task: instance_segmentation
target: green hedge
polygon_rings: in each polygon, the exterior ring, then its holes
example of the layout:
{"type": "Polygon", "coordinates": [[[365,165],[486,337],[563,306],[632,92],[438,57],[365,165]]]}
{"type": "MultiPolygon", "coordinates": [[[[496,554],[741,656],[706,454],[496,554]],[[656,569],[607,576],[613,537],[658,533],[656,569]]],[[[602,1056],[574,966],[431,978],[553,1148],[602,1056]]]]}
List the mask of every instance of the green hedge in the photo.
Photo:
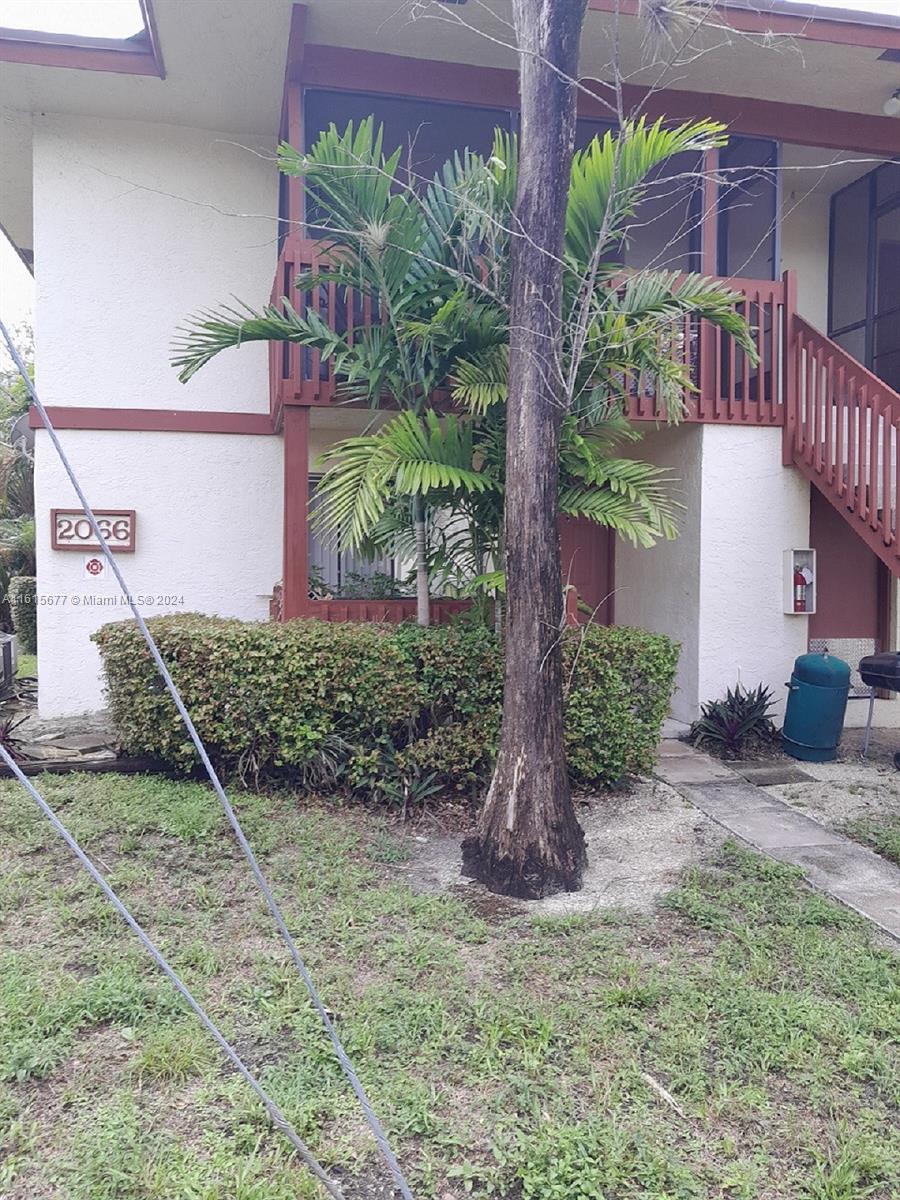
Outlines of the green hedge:
{"type": "Polygon", "coordinates": [[[26,653],[35,653],[37,648],[37,625],[36,580],[33,576],[18,575],[12,578],[9,584],[8,597],[13,624],[18,640],[19,651],[26,653]]]}
{"type": "MultiPolygon", "coordinates": [[[[308,784],[370,791],[383,777],[385,794],[415,798],[416,787],[440,785],[462,789],[479,783],[488,775],[499,729],[503,666],[502,645],[490,630],[461,623],[429,629],[299,621],[283,624],[242,622],[189,614],[156,618],[148,623],[215,764],[246,776],[282,774],[308,784]]],[[[679,648],[664,636],[629,628],[592,626],[566,632],[563,640],[567,682],[566,737],[570,768],[576,782],[605,784],[650,768],[674,683],[679,648]]],[[[102,655],[111,710],[126,751],[152,755],[184,770],[195,766],[196,754],[137,629],[126,621],[105,626],[93,636],[102,655]]]]}

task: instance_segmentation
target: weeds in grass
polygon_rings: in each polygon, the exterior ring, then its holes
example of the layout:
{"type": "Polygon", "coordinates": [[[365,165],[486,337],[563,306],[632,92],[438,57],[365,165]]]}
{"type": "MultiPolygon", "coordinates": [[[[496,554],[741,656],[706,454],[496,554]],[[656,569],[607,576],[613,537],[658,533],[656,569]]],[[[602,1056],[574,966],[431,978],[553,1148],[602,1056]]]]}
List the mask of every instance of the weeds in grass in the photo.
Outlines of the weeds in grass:
{"type": "Polygon", "coordinates": [[[134,1062],[134,1070],[139,1078],[164,1079],[179,1081],[207,1072],[218,1059],[214,1046],[206,1032],[192,1016],[176,1024],[155,1026],[145,1030],[141,1036],[137,1056],[134,1062]]]}
{"type": "MultiPolygon", "coordinates": [[[[716,1196],[736,1200],[886,1200],[900,1193],[900,973],[896,957],[874,946],[860,918],[808,891],[795,871],[729,846],[716,866],[687,873],[660,913],[516,918],[489,925],[455,897],[411,892],[394,869],[408,843],[372,816],[301,807],[285,795],[234,799],[249,825],[350,1054],[399,1148],[419,1200],[463,1195],[494,1200],[691,1200],[716,1196]],[[648,1074],[676,1101],[678,1112],[645,1080],[648,1074]]],[[[11,785],[0,785],[0,852],[24,887],[0,886],[0,929],[8,948],[0,963],[0,1186],[39,1200],[313,1200],[315,1192],[242,1082],[223,1072],[216,1050],[149,966],[11,785]],[[117,1037],[85,1039],[110,1025],[117,1037]]],[[[375,1154],[320,1024],[246,877],[206,788],[167,780],[100,776],[49,780],[45,786],[177,964],[226,1022],[227,1031],[322,1160],[368,1180],[375,1154]]]]}
{"type": "Polygon", "coordinates": [[[851,838],[868,846],[878,854],[895,864],[900,865],[900,815],[883,814],[879,817],[866,817],[851,821],[844,825],[842,831],[851,838]]]}
{"type": "Polygon", "coordinates": [[[88,978],[80,979],[67,972],[59,961],[51,962],[36,953],[18,952],[5,955],[0,960],[0,1025],[4,1035],[0,1043],[0,1080],[15,1081],[45,1077],[66,1055],[80,1029],[105,1023],[129,1027],[156,1016],[168,1017],[182,1010],[182,1001],[169,987],[148,979],[148,971],[128,960],[110,965],[88,978]]]}

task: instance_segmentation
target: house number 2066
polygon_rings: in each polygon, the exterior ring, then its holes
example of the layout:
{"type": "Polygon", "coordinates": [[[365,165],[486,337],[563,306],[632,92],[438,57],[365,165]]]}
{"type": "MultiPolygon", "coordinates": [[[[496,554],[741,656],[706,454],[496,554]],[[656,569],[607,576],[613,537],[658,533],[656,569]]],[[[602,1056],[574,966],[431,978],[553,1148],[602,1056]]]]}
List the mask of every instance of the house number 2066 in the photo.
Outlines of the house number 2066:
{"type": "MultiPolygon", "coordinates": [[[[51,546],[55,550],[97,551],[101,549],[86,514],[81,510],[52,509],[51,514],[51,546]]],[[[135,548],[135,530],[136,520],[134,510],[95,510],[94,514],[99,530],[111,550],[122,552],[133,552],[135,548]]]]}

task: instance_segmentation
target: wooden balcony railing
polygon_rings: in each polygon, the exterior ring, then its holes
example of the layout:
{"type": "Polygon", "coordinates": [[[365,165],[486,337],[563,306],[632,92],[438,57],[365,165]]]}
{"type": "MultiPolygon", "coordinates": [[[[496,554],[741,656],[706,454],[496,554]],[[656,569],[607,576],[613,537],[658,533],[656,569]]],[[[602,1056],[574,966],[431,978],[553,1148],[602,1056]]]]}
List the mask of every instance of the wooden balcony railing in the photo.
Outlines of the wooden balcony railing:
{"type": "Polygon", "coordinates": [[[784,434],[784,464],[795,466],[826,496],[894,575],[900,574],[900,542],[898,538],[898,495],[900,491],[900,395],[802,318],[793,317],[788,401],[784,434]]]}
{"type": "MultiPolygon", "coordinates": [[[[727,280],[730,286],[744,294],[740,309],[753,328],[760,360],[756,365],[732,339],[705,321],[687,320],[682,331],[669,339],[669,350],[688,365],[696,390],[685,396],[685,421],[780,426],[784,421],[785,336],[791,290],[787,276],[781,281],[727,280]]],[[[381,320],[376,302],[331,282],[301,296],[294,292],[294,279],[302,272],[315,269],[323,260],[320,242],[291,235],[284,241],[270,302],[277,307],[285,296],[297,307],[308,306],[333,329],[343,332],[370,325],[381,320]]],[[[296,345],[274,344],[270,346],[270,385],[272,414],[277,419],[284,404],[329,405],[338,399],[339,387],[331,363],[317,352],[296,345]]],[[[629,418],[639,421],[666,421],[665,413],[651,389],[640,386],[626,399],[629,418]]]]}
{"type": "MultiPolygon", "coordinates": [[[[790,293],[789,279],[778,281],[762,281],[736,278],[723,281],[744,296],[737,308],[752,328],[758,356],[755,363],[731,337],[706,321],[686,319],[683,334],[672,341],[673,352],[688,366],[695,390],[686,394],[683,420],[690,422],[756,425],[781,425],[784,419],[784,378],[786,343],[787,299],[790,293]]],[[[665,412],[651,390],[629,397],[627,412],[630,419],[640,421],[665,421],[665,412]]]]}
{"type": "MultiPolygon", "coordinates": [[[[739,307],[753,330],[759,360],[754,362],[727,334],[703,321],[685,320],[683,331],[669,339],[668,349],[687,365],[695,388],[685,396],[685,421],[752,426],[783,426],[783,463],[798,469],[825,496],[894,575],[900,576],[900,395],[796,313],[796,284],[790,271],[779,281],[732,279],[726,281],[743,296],[739,307]]],[[[306,304],[335,331],[352,331],[381,321],[376,302],[330,282],[304,295],[295,294],[294,281],[299,273],[313,269],[322,261],[317,242],[291,236],[284,243],[271,298],[276,307],[286,295],[298,308],[306,304]]],[[[271,406],[276,422],[284,405],[330,405],[340,398],[332,364],[316,352],[295,345],[270,345],[271,406]]],[[[330,600],[309,602],[313,614],[330,621],[358,620],[401,621],[414,616],[413,600],[379,602],[330,600]]],[[[626,412],[635,421],[663,422],[666,416],[651,388],[636,387],[626,398],[626,412]]],[[[445,620],[466,602],[442,601],[436,620],[445,620]]]]}
{"type": "MultiPolygon", "coordinates": [[[[385,600],[347,599],[320,599],[308,601],[304,615],[308,617],[331,622],[374,622],[397,624],[415,620],[417,607],[415,598],[385,600]]],[[[432,624],[446,624],[452,618],[470,607],[471,601],[464,599],[433,598],[430,604],[432,624]]]]}

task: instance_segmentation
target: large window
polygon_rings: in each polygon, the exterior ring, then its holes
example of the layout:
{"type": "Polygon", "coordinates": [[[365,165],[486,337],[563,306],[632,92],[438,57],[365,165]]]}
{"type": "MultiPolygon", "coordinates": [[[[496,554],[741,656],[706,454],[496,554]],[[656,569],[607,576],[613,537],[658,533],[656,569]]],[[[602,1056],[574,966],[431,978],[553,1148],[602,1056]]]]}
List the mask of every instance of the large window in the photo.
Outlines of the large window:
{"type": "Polygon", "coordinates": [[[718,271],[720,275],[765,280],[775,279],[778,271],[777,229],[778,225],[778,144],[771,141],[733,135],[720,152],[719,168],[721,177],[719,192],[718,271]]]}
{"type": "Polygon", "coordinates": [[[403,146],[402,166],[410,175],[413,185],[427,184],[446,160],[456,151],[468,148],[477,153],[488,154],[492,147],[495,127],[512,130],[512,114],[507,110],[370,94],[309,89],[304,94],[304,116],[306,145],[312,144],[319,133],[333,123],[342,131],[351,120],[355,123],[370,115],[384,126],[384,148],[389,153],[403,146]]]}
{"type": "MultiPolygon", "coordinates": [[[[415,187],[426,184],[454,152],[466,148],[485,155],[491,151],[495,127],[514,131],[518,115],[510,110],[360,93],[308,89],[304,94],[305,144],[310,145],[321,131],[333,123],[340,129],[371,114],[384,126],[384,147],[388,151],[404,147],[403,166],[415,187]]],[[[635,214],[617,258],[627,267],[638,269],[647,267],[683,270],[699,270],[701,198],[702,184],[700,156],[680,155],[648,181],[648,195],[635,214]]],[[[615,128],[610,122],[582,119],[577,122],[576,147],[583,148],[594,136],[615,128]]],[[[315,223],[314,197],[307,197],[307,222],[315,223]]],[[[286,215],[286,196],[282,197],[282,216],[286,215]]]]}
{"type": "Polygon", "coordinates": [[[890,161],[832,196],[829,278],[829,335],[895,390],[900,390],[900,163],[890,161]]]}
{"type": "MultiPolygon", "coordinates": [[[[696,272],[700,265],[700,223],[702,211],[702,157],[694,153],[675,156],[646,180],[646,195],[629,223],[624,241],[617,252],[617,259],[626,267],[638,270],[649,268],[696,272]]],[[[581,119],[577,122],[575,143],[576,149],[584,148],[594,136],[601,136],[615,129],[615,124],[608,122],[581,119]]]]}

